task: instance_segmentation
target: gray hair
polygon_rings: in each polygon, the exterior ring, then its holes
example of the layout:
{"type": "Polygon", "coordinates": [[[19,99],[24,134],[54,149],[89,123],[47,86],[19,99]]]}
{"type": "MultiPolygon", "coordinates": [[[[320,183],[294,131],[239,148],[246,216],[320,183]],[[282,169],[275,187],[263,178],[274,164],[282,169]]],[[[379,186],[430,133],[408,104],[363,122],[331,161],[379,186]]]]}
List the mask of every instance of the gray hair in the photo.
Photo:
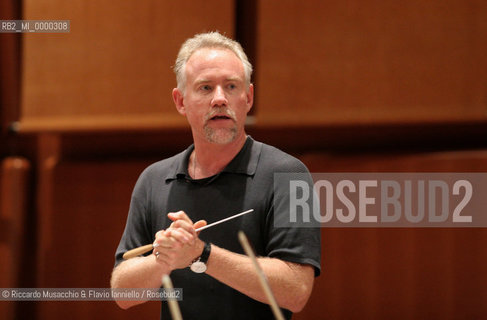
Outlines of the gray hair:
{"type": "Polygon", "coordinates": [[[185,89],[186,81],[185,67],[187,62],[194,52],[200,49],[207,48],[217,48],[228,49],[235,53],[238,58],[242,61],[245,74],[245,79],[247,86],[249,86],[252,72],[252,66],[247,57],[241,45],[237,42],[217,32],[210,32],[196,35],[192,38],[187,39],[183,44],[179,52],[173,69],[176,75],[177,85],[178,89],[184,93],[185,89]]]}

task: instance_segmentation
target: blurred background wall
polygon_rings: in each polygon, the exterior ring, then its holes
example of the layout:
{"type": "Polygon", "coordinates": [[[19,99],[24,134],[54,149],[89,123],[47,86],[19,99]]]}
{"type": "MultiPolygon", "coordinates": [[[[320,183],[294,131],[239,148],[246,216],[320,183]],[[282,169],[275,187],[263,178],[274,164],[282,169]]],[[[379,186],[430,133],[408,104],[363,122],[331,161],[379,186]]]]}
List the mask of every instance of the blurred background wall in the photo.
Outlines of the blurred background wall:
{"type": "MultiPolygon", "coordinates": [[[[187,124],[174,108],[170,93],[176,82],[171,69],[181,42],[196,33],[217,30],[242,42],[253,65],[256,102],[246,130],[255,138],[278,147],[300,158],[314,172],[487,172],[487,2],[482,0],[404,1],[356,0],[340,1],[298,0],[233,0],[183,1],[5,0],[0,3],[0,19],[70,19],[71,32],[62,34],[0,34],[0,287],[108,287],[114,252],[124,227],[131,191],[140,172],[149,164],[183,150],[192,141],[187,124]]],[[[481,228],[457,229],[368,229],[323,228],[323,273],[317,280],[310,303],[295,319],[476,319],[487,318],[487,231],[481,228]]],[[[151,302],[124,312],[110,302],[0,302],[0,312],[3,319],[157,319],[159,303],[151,302]]]]}

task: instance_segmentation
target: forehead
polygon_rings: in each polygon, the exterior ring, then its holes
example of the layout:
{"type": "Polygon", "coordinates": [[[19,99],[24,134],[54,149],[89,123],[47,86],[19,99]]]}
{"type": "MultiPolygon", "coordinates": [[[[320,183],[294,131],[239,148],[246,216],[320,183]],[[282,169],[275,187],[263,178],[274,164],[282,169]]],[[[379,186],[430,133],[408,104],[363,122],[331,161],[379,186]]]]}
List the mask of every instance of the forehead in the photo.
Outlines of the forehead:
{"type": "Polygon", "coordinates": [[[188,78],[192,78],[216,73],[219,74],[226,73],[234,77],[236,76],[244,78],[244,70],[242,61],[237,56],[234,52],[228,49],[220,48],[203,48],[194,52],[188,60],[186,64],[186,74],[188,78]]]}

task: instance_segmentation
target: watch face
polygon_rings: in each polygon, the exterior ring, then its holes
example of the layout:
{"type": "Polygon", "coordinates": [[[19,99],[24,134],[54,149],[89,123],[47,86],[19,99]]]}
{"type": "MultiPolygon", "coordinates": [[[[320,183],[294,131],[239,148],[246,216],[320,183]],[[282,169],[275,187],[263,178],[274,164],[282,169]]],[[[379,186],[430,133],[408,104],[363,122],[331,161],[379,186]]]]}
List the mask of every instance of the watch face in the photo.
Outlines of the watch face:
{"type": "Polygon", "coordinates": [[[205,263],[204,263],[200,261],[195,261],[197,262],[192,263],[190,267],[191,270],[196,273],[201,273],[205,272],[207,268],[205,263]]]}

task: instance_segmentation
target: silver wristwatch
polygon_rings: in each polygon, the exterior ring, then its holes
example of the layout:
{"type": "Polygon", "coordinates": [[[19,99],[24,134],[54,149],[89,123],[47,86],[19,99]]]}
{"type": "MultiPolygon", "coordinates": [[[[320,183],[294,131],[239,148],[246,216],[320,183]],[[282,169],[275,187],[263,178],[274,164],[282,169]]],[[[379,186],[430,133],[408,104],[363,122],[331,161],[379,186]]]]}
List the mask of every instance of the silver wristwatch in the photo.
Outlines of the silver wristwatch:
{"type": "Polygon", "coordinates": [[[191,263],[190,267],[191,271],[195,272],[196,273],[204,273],[207,269],[207,263],[211,250],[211,244],[207,242],[206,241],[201,256],[196,259],[191,263]]]}

